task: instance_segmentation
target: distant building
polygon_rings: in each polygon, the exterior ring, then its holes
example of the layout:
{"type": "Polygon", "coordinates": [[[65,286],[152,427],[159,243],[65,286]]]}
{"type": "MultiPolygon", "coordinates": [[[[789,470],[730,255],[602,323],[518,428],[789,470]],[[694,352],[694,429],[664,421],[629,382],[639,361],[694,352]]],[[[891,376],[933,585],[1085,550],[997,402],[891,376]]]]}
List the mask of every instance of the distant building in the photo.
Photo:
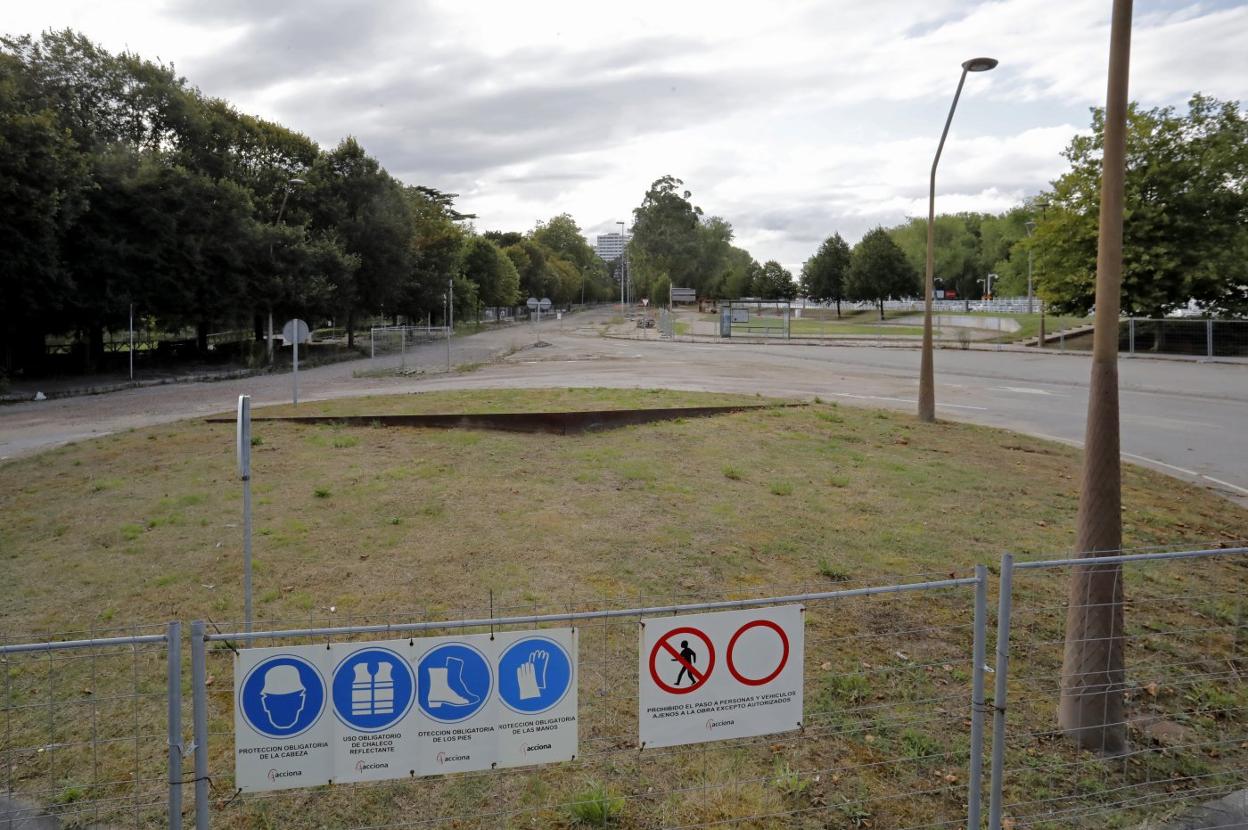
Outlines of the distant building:
{"type": "Polygon", "coordinates": [[[596,236],[594,247],[596,254],[605,261],[610,262],[622,256],[626,246],[631,239],[631,235],[614,232],[596,236]]]}

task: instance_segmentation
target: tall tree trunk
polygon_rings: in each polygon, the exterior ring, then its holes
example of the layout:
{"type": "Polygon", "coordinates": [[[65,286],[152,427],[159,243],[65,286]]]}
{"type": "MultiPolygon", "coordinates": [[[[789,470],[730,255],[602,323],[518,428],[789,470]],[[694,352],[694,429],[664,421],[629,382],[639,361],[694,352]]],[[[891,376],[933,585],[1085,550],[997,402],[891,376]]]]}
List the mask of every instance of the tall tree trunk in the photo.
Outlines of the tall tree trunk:
{"type": "MultiPolygon", "coordinates": [[[[1099,228],[1094,341],[1076,543],[1078,556],[1092,558],[1116,554],[1121,548],[1121,475],[1117,362],[1122,250],[1126,119],[1132,0],[1114,0],[1113,4],[1099,228]]],[[[1081,747],[1106,754],[1119,755],[1126,750],[1123,691],[1125,676],[1123,629],[1123,592],[1121,564],[1077,566],[1071,577],[1058,717],[1063,732],[1081,747]]]]}
{"type": "Polygon", "coordinates": [[[841,319],[841,299],[838,297],[835,302],[836,302],[837,320],[841,319]]]}
{"type": "Polygon", "coordinates": [[[884,304],[883,300],[877,300],[877,306],[878,308],[880,321],[885,321],[884,310],[884,304]]]}
{"type": "Polygon", "coordinates": [[[346,319],[347,339],[348,348],[354,348],[354,322],[355,318],[354,313],[354,308],[348,310],[346,319]]]}

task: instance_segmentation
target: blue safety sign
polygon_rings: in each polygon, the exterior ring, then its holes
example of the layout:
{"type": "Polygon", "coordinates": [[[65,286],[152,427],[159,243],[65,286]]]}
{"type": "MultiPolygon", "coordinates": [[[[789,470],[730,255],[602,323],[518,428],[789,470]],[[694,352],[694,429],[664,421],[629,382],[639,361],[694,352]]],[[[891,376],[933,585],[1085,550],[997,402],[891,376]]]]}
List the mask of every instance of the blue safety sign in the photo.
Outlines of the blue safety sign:
{"type": "Polygon", "coordinates": [[[425,653],[418,664],[419,684],[418,700],[422,710],[429,718],[445,723],[456,723],[474,716],[486,705],[493,688],[493,679],[489,661],[478,649],[464,643],[453,642],[440,645],[425,653]]]}
{"type": "Polygon", "coordinates": [[[325,683],[318,669],[302,657],[280,653],[255,665],[242,682],[239,697],[240,710],[247,724],[259,734],[272,738],[289,738],[305,732],[319,720],[325,707],[326,697],[325,683]]]}
{"type": "Polygon", "coordinates": [[[513,642],[503,653],[499,660],[499,697],[505,706],[519,714],[538,714],[553,708],[564,699],[573,681],[572,661],[564,647],[554,640],[539,635],[513,642]]]}
{"type": "Polygon", "coordinates": [[[389,728],[406,715],[416,697],[414,677],[407,661],[394,651],[379,647],[366,647],[350,654],[340,662],[334,671],[332,682],[332,699],[335,716],[344,724],[361,732],[374,732],[389,728]]]}

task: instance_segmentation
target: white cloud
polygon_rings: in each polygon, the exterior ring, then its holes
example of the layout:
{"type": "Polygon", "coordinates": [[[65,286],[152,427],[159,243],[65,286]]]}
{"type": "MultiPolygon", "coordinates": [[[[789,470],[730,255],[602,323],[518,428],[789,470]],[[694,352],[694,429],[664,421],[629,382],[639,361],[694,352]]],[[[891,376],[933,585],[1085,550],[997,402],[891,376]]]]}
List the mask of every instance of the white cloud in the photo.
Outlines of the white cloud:
{"type": "MultiPolygon", "coordinates": [[[[461,208],[479,214],[478,227],[524,229],[558,212],[569,211],[589,233],[611,230],[637,205],[652,179],[668,173],[682,177],[708,215],[722,215],[736,226],[738,241],[758,258],[798,264],[833,230],[854,240],[872,226],[926,213],[927,172],[963,59],[984,53],[1002,60],[997,71],[969,77],[938,175],[939,210],[1000,210],[1047,185],[1066,166],[1059,153],[1104,97],[1109,5],[1101,0],[992,0],[971,4],[958,0],[676,3],[647,0],[616,4],[369,0],[350,3],[316,0],[298,4],[244,0],[92,3],[81,0],[46,0],[5,9],[8,32],[74,27],[108,47],[172,61],[200,89],[331,144],[352,133],[397,176],[461,193],[461,208]]],[[[1131,96],[1147,106],[1180,104],[1196,90],[1229,100],[1248,98],[1248,5],[1167,0],[1136,11],[1131,96]]]]}

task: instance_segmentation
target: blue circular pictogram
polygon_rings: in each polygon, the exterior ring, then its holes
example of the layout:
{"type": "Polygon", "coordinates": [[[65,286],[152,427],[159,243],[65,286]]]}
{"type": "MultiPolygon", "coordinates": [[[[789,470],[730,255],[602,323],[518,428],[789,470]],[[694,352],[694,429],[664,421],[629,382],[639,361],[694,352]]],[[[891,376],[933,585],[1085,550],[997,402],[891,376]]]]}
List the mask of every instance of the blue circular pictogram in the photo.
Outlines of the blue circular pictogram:
{"type": "Polygon", "coordinates": [[[411,669],[406,660],[394,651],[379,647],[366,647],[347,656],[335,668],[331,684],[334,713],[341,722],[361,732],[373,732],[388,728],[403,718],[409,710],[415,698],[415,684],[411,669]]]}
{"type": "Polygon", "coordinates": [[[239,697],[239,708],[246,722],[259,734],[272,738],[289,738],[303,733],[319,720],[326,703],[325,683],[320,673],[308,660],[292,655],[277,655],[261,661],[249,671],[241,685],[239,697]]]}
{"type": "Polygon", "coordinates": [[[568,692],[573,681],[572,660],[562,645],[547,637],[533,636],[515,642],[505,650],[499,661],[499,697],[505,706],[519,714],[536,714],[547,711],[560,703],[568,692]]]}
{"type": "Polygon", "coordinates": [[[461,643],[446,643],[427,651],[418,664],[419,685],[418,700],[422,711],[430,718],[445,723],[456,723],[472,717],[484,707],[492,691],[493,679],[489,663],[483,654],[471,646],[461,643]]]}

